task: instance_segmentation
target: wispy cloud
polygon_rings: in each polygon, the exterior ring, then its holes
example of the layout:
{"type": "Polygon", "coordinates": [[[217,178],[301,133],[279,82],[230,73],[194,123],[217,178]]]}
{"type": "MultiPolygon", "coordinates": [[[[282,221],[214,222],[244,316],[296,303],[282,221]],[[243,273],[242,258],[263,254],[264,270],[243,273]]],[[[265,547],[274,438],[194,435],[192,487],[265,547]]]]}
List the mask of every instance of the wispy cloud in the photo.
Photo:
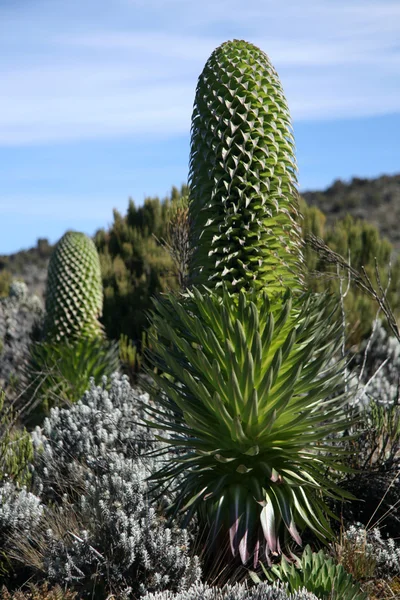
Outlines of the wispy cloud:
{"type": "Polygon", "coordinates": [[[67,5],[58,0],[53,0],[53,5],[43,0],[41,12],[31,5],[19,21],[9,8],[0,21],[0,74],[3,92],[0,97],[0,145],[13,145],[126,136],[172,136],[188,133],[195,86],[199,72],[214,47],[227,38],[237,37],[249,39],[265,50],[280,73],[294,120],[314,120],[355,117],[400,112],[400,6],[398,2],[328,2],[321,0],[289,0],[279,8],[276,2],[249,0],[245,3],[238,0],[203,1],[202,6],[178,0],[166,3],[159,0],[118,0],[109,19],[92,16],[100,13],[105,1],[84,4],[72,2],[67,5]],[[158,23],[163,19],[167,24],[164,30],[158,23]]]}

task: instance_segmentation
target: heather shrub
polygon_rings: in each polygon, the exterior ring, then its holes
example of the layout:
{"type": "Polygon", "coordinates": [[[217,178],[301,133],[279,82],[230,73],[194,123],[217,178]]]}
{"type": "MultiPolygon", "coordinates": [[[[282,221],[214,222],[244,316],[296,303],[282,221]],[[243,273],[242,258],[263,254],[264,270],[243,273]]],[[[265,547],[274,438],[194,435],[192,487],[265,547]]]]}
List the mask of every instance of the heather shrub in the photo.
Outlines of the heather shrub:
{"type": "Polygon", "coordinates": [[[319,600],[314,594],[304,589],[289,593],[283,587],[275,586],[271,586],[264,583],[252,588],[248,588],[245,584],[227,585],[222,588],[211,587],[205,584],[197,584],[186,591],[175,594],[169,591],[155,594],[151,593],[144,596],[143,600],[319,600]]]}
{"type": "Polygon", "coordinates": [[[0,299],[0,387],[6,390],[8,402],[14,400],[19,390],[19,383],[21,379],[21,371],[29,353],[29,346],[31,342],[31,336],[36,327],[43,317],[43,307],[38,297],[29,293],[25,283],[18,281],[13,281],[10,286],[8,296],[0,299]]]}
{"type": "Polygon", "coordinates": [[[188,193],[185,185],[179,190],[173,187],[169,197],[162,200],[158,198],[146,198],[142,206],[138,207],[130,199],[126,217],[114,210],[114,221],[109,231],[99,230],[94,238],[100,257],[104,295],[104,301],[102,322],[109,338],[118,340],[122,333],[136,344],[141,341],[143,332],[147,327],[146,311],[150,310],[152,296],[178,287],[179,278],[176,263],[161,241],[169,238],[168,226],[171,206],[188,193]],[[118,313],[118,320],[114,317],[118,313]]]}
{"type": "Polygon", "coordinates": [[[5,394],[0,389],[0,482],[9,479],[21,484],[29,482],[30,476],[29,464],[33,455],[33,448],[31,439],[29,433],[18,425],[17,419],[13,411],[11,406],[5,406],[5,394]]]}
{"type": "Polygon", "coordinates": [[[70,590],[63,590],[58,584],[53,587],[49,587],[48,583],[44,583],[40,586],[30,585],[27,589],[10,592],[4,586],[0,591],[0,600],[75,600],[77,593],[70,590]]]}
{"type": "Polygon", "coordinates": [[[397,541],[390,537],[384,538],[379,528],[369,529],[359,523],[355,523],[346,528],[342,534],[340,542],[337,547],[337,556],[346,569],[354,573],[358,579],[383,578],[392,578],[396,576],[400,576],[400,545],[397,541]]]}
{"type": "Polygon", "coordinates": [[[69,409],[53,408],[41,428],[36,428],[32,435],[35,449],[34,468],[34,489],[44,504],[43,515],[32,536],[22,538],[15,532],[10,541],[13,557],[32,571],[35,577],[71,587],[81,594],[104,598],[110,593],[123,593],[128,597],[136,598],[146,592],[170,589],[175,591],[184,590],[200,578],[199,560],[190,553],[191,535],[176,523],[167,523],[162,515],[163,498],[157,499],[149,488],[146,479],[161,464],[162,458],[158,455],[162,448],[142,421],[143,411],[140,407],[150,401],[146,395],[130,387],[127,377],[115,375],[108,391],[104,380],[102,387],[93,384],[84,397],[69,409]],[[157,450],[157,456],[148,456],[151,450],[157,450]]]}
{"type": "MultiPolygon", "coordinates": [[[[399,284],[400,280],[400,259],[394,255],[394,248],[387,239],[381,236],[375,226],[363,220],[358,220],[349,215],[336,221],[332,224],[326,225],[326,215],[316,207],[309,207],[303,199],[300,205],[304,216],[302,223],[303,237],[307,240],[310,233],[322,239],[332,251],[342,256],[353,268],[359,272],[363,269],[374,285],[378,287],[376,268],[378,266],[380,283],[387,292],[387,297],[395,314],[399,316],[400,306],[399,284]]],[[[350,279],[350,285],[344,298],[344,306],[346,317],[347,346],[358,345],[368,336],[371,331],[377,308],[375,301],[364,293],[356,286],[355,281],[350,279]]],[[[304,253],[307,270],[307,286],[317,292],[328,289],[339,298],[348,285],[348,274],[325,260],[323,256],[313,250],[310,244],[306,244],[304,253]]]]}
{"type": "Polygon", "coordinates": [[[39,498],[30,492],[25,487],[18,489],[13,482],[5,482],[0,487],[0,530],[3,542],[7,533],[15,529],[24,534],[27,534],[34,529],[40,520],[43,513],[43,506],[39,498]]]}

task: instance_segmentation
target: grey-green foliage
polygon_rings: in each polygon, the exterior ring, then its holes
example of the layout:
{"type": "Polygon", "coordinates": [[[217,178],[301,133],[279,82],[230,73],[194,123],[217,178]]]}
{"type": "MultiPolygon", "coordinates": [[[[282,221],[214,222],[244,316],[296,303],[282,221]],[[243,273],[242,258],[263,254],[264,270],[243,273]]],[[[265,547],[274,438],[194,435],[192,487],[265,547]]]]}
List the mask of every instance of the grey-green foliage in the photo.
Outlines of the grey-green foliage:
{"type": "Polygon", "coordinates": [[[50,340],[57,341],[85,336],[90,338],[102,336],[102,329],[99,320],[102,313],[103,295],[99,257],[94,242],[82,232],[67,231],[57,244],[51,256],[49,264],[46,292],[46,317],[44,326],[46,335],[50,340]]]}
{"type": "Polygon", "coordinates": [[[374,576],[382,578],[391,578],[396,576],[400,576],[400,544],[391,537],[384,539],[379,528],[367,530],[364,526],[358,523],[350,526],[344,531],[343,536],[344,540],[349,543],[355,552],[361,551],[373,560],[375,564],[374,576]]]}
{"type": "Polygon", "coordinates": [[[43,512],[43,506],[39,498],[30,492],[27,491],[25,487],[18,489],[13,482],[5,482],[0,487],[0,538],[4,543],[4,536],[13,530],[17,530],[25,535],[32,531],[41,519],[43,512]]]}
{"type": "Polygon", "coordinates": [[[192,248],[191,277],[193,283],[218,287],[222,281],[234,292],[244,288],[267,289],[270,294],[287,288],[298,289],[302,287],[302,272],[301,231],[298,223],[296,166],[290,116],[280,80],[267,55],[252,44],[238,40],[222,43],[211,55],[199,77],[193,109],[190,166],[190,196],[189,213],[191,224],[191,244],[192,248]]]}
{"type": "Polygon", "coordinates": [[[72,584],[83,593],[92,593],[104,599],[111,590],[126,593],[128,597],[137,597],[148,591],[168,589],[176,591],[185,589],[200,578],[199,560],[190,553],[190,534],[175,524],[167,525],[162,515],[160,503],[156,502],[145,480],[160,464],[161,458],[144,456],[148,451],[157,448],[158,443],[141,420],[142,414],[139,404],[151,401],[142,392],[131,388],[126,377],[114,376],[110,388],[92,386],[83,399],[68,409],[53,408],[42,429],[37,428],[32,436],[36,450],[34,488],[46,506],[43,517],[32,538],[26,540],[25,549],[18,548],[24,562],[34,570],[38,570],[50,580],[61,584],[72,584]],[[37,557],[32,565],[32,555],[37,557]]]}
{"type": "Polygon", "coordinates": [[[169,591],[155,594],[147,594],[142,600],[319,600],[316,596],[305,589],[296,591],[292,593],[288,593],[284,588],[273,585],[261,584],[256,587],[250,588],[243,584],[227,585],[222,588],[212,587],[205,584],[197,584],[186,591],[175,594],[169,591]]]}
{"type": "Polygon", "coordinates": [[[25,283],[15,280],[10,286],[9,295],[0,299],[0,386],[6,390],[8,401],[13,401],[18,392],[16,384],[21,375],[21,369],[27,357],[31,334],[36,324],[40,322],[43,316],[43,307],[38,297],[30,294],[25,283]]]}
{"type": "Polygon", "coordinates": [[[314,593],[323,600],[367,600],[367,594],[362,591],[359,584],[353,579],[352,575],[346,572],[342,565],[337,564],[321,550],[318,553],[312,552],[310,546],[306,546],[301,557],[296,564],[290,563],[283,556],[280,565],[274,565],[269,569],[262,567],[269,581],[273,581],[277,579],[288,585],[288,589],[292,592],[304,588],[314,593]]]}
{"type": "Polygon", "coordinates": [[[355,358],[355,363],[354,370],[356,370],[361,374],[362,380],[359,387],[360,391],[360,403],[366,405],[372,400],[387,407],[399,401],[400,346],[400,342],[394,337],[389,336],[380,321],[375,326],[371,339],[363,342],[359,352],[355,358]],[[364,368],[361,367],[365,361],[364,368]]]}
{"type": "Polygon", "coordinates": [[[43,515],[43,506],[39,498],[28,491],[25,487],[17,488],[14,482],[10,481],[0,483],[0,575],[4,576],[13,569],[13,564],[9,555],[10,547],[9,542],[11,537],[26,538],[34,532],[43,515]]]}
{"type": "Polygon", "coordinates": [[[131,597],[137,597],[146,592],[166,589],[181,590],[186,589],[198,579],[201,573],[198,559],[189,554],[190,538],[188,532],[176,526],[167,526],[157,511],[157,505],[151,497],[145,479],[150,474],[149,465],[138,461],[121,457],[111,457],[108,465],[102,464],[104,473],[100,475],[75,464],[75,482],[69,472],[70,482],[81,486],[81,496],[71,504],[71,496],[56,513],[54,507],[48,507],[28,551],[28,557],[36,547],[41,547],[41,570],[50,581],[65,585],[74,585],[83,592],[91,592],[100,597],[115,589],[121,592],[131,589],[131,597]],[[54,523],[73,523],[74,527],[54,527],[54,523]]]}
{"type": "MultiPolygon", "coordinates": [[[[351,454],[350,459],[352,466],[364,472],[369,469],[379,470],[390,479],[390,471],[396,472],[396,465],[400,464],[400,342],[394,337],[390,337],[384,329],[380,321],[374,323],[373,331],[370,338],[362,343],[360,349],[349,362],[348,381],[352,408],[360,413],[360,420],[355,429],[361,436],[355,441],[347,441],[351,454]]],[[[374,487],[379,496],[379,483],[374,487]]],[[[370,498],[371,488],[365,496],[370,498]]]]}
{"type": "Polygon", "coordinates": [[[148,395],[130,386],[127,377],[116,374],[111,378],[110,390],[106,390],[106,380],[100,387],[92,383],[89,389],[78,402],[68,409],[56,408],[52,409],[49,417],[44,420],[43,427],[38,427],[31,433],[36,450],[36,476],[56,483],[59,472],[67,472],[69,468],[83,461],[89,468],[93,469],[107,463],[111,456],[123,455],[126,459],[134,459],[154,448],[155,437],[143,423],[144,412],[140,407],[143,402],[150,402],[148,395]]]}

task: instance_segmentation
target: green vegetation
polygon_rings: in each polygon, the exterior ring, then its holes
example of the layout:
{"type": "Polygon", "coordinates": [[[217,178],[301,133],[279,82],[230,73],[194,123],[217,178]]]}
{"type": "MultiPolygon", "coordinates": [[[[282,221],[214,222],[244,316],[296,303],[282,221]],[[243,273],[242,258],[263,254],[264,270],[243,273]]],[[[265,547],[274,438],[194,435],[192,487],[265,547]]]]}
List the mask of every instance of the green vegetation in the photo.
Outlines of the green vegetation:
{"type": "MultiPolygon", "coordinates": [[[[136,209],[131,201],[127,216],[114,215],[115,222],[108,232],[101,231],[96,234],[95,241],[100,253],[105,294],[103,316],[102,320],[108,336],[113,339],[119,339],[121,335],[126,335],[140,351],[142,335],[148,326],[146,314],[151,308],[151,297],[167,291],[182,288],[187,274],[186,267],[189,261],[190,251],[188,247],[189,216],[184,204],[175,213],[171,210],[184,201],[187,189],[183,187],[180,194],[174,187],[170,198],[163,200],[149,198],[144,206],[136,209]],[[150,212],[150,205],[159,217],[157,228],[154,224],[144,229],[140,225],[130,226],[129,212],[150,212]],[[112,317],[118,313],[118,320],[112,317]]],[[[359,271],[364,267],[376,286],[375,263],[376,256],[382,285],[386,286],[390,275],[391,280],[388,292],[388,299],[395,313],[400,315],[400,258],[393,254],[393,248],[387,240],[381,237],[375,227],[366,222],[348,217],[328,226],[326,216],[317,207],[310,207],[300,198],[302,237],[306,238],[311,233],[323,239],[333,251],[350,260],[351,265],[359,271]],[[389,270],[391,256],[392,264],[389,270]]],[[[354,281],[350,281],[350,287],[344,299],[346,322],[347,345],[357,345],[369,334],[378,309],[377,303],[357,288],[354,281]]],[[[307,243],[303,246],[305,287],[318,293],[327,290],[339,297],[347,290],[348,274],[341,269],[338,274],[336,266],[326,262],[307,243]]]]}
{"type": "Polygon", "coordinates": [[[311,548],[307,546],[302,554],[301,559],[296,561],[296,564],[290,563],[283,556],[280,565],[275,565],[269,570],[263,569],[269,581],[273,581],[278,579],[287,584],[290,593],[303,588],[312,592],[322,600],[367,600],[368,595],[361,591],[360,585],[353,579],[352,575],[346,572],[342,565],[336,564],[332,558],[326,556],[322,550],[317,553],[312,552],[311,548]]]}
{"type": "MultiPolygon", "coordinates": [[[[277,74],[265,53],[247,42],[233,40],[214,50],[199,79],[193,113],[189,187],[173,188],[167,199],[147,198],[139,209],[130,201],[126,217],[115,211],[111,229],[97,231],[94,242],[82,233],[66,232],[50,258],[44,322],[37,325],[20,309],[22,303],[31,317],[39,302],[28,302],[26,284],[9,281],[15,265],[25,268],[30,255],[35,259],[35,277],[49,258],[50,244],[40,239],[37,248],[0,261],[0,294],[10,288],[9,299],[0,301],[0,359],[9,383],[23,381],[23,395],[5,409],[4,394],[0,394],[0,575],[3,600],[57,600],[92,597],[101,600],[241,599],[362,600],[397,596],[400,589],[399,503],[400,429],[399,395],[400,333],[389,310],[383,310],[396,337],[389,337],[383,326],[375,322],[371,339],[365,341],[378,308],[374,293],[362,294],[357,271],[388,298],[395,313],[400,311],[400,260],[391,260],[393,248],[372,225],[349,216],[330,224],[329,217],[300,198],[300,215],[289,112],[277,74]],[[29,433],[18,424],[23,417],[28,425],[41,425],[29,433]],[[21,365],[29,346],[29,363],[25,370],[21,365]],[[300,559],[296,556],[303,541],[308,544],[300,559]],[[254,586],[246,588],[251,567],[254,586]]],[[[363,204],[355,189],[365,183],[352,181],[348,204],[355,212],[363,204]]],[[[379,196],[369,196],[370,207],[379,208],[379,196]]],[[[344,197],[343,184],[327,193],[344,197]]]]}
{"type": "Polygon", "coordinates": [[[0,271],[0,297],[8,297],[10,285],[12,281],[12,274],[7,270],[5,269],[0,271]]]}
{"type": "Polygon", "coordinates": [[[400,248],[400,232],[397,224],[400,218],[400,174],[392,175],[385,175],[372,179],[363,179],[355,176],[348,184],[338,179],[324,191],[310,192],[304,192],[304,198],[310,206],[316,206],[326,214],[329,226],[350,214],[356,220],[364,220],[375,226],[382,237],[386,237],[398,252],[400,248]]]}
{"type": "Polygon", "coordinates": [[[23,388],[24,397],[30,398],[30,406],[36,408],[28,418],[30,425],[41,422],[52,406],[74,402],[80,399],[87,388],[92,377],[97,384],[101,382],[103,376],[109,376],[119,368],[118,345],[107,341],[104,336],[103,328],[99,320],[102,312],[103,294],[99,257],[93,241],[84,234],[77,232],[67,232],[57,244],[49,262],[46,298],[46,310],[42,335],[44,339],[31,345],[29,361],[24,373],[23,388]]]}
{"type": "Polygon", "coordinates": [[[31,475],[28,466],[33,457],[33,449],[31,437],[27,431],[19,427],[17,418],[11,407],[5,403],[5,396],[4,392],[0,390],[0,483],[6,480],[10,480],[20,484],[25,484],[29,482],[31,475]]]}
{"type": "MultiPolygon", "coordinates": [[[[326,217],[317,207],[308,207],[302,199],[301,206],[304,217],[302,224],[304,238],[311,234],[323,239],[332,251],[344,257],[356,271],[362,272],[363,268],[377,289],[380,284],[387,293],[387,298],[395,315],[400,315],[400,257],[394,255],[393,248],[387,239],[381,238],[376,227],[367,222],[355,219],[349,215],[330,226],[326,226],[326,217]],[[376,266],[378,268],[379,280],[377,280],[376,266]]],[[[339,298],[345,295],[343,302],[346,316],[348,345],[358,344],[369,335],[373,321],[376,317],[378,307],[377,303],[358,288],[355,282],[348,278],[348,273],[327,262],[306,243],[305,250],[305,258],[307,270],[307,288],[317,292],[329,290],[339,298]]]]}
{"type": "Polygon", "coordinates": [[[293,305],[290,294],[271,302],[266,292],[249,296],[242,291],[237,299],[225,291],[221,297],[210,291],[194,289],[181,299],[170,296],[168,300],[155,302],[153,322],[157,335],[153,340],[153,365],[164,375],[152,375],[158,387],[157,402],[164,410],[149,409],[154,426],[170,433],[164,441],[178,450],[187,451],[178,463],[174,459],[152,478],[165,485],[173,476],[180,475],[175,506],[176,512],[182,509],[198,510],[204,524],[212,530],[215,539],[222,528],[223,538],[229,531],[232,554],[239,552],[244,563],[254,556],[255,548],[266,546],[267,555],[281,551],[282,530],[287,530],[297,543],[301,543],[298,530],[308,526],[323,540],[331,535],[329,524],[323,513],[328,510],[321,499],[323,494],[340,497],[341,491],[327,476],[327,469],[347,471],[340,463],[341,450],[333,448],[328,436],[337,431],[342,431],[350,424],[343,394],[323,402],[336,391],[342,379],[341,366],[334,359],[341,343],[341,332],[333,309],[326,297],[301,297],[293,305]]]}
{"type": "Polygon", "coordinates": [[[179,201],[187,190],[183,185],[181,189],[173,188],[170,196],[162,201],[158,198],[147,198],[142,206],[137,208],[131,199],[126,217],[122,217],[118,212],[114,210],[114,222],[109,231],[99,230],[95,236],[95,243],[99,253],[104,291],[104,304],[102,321],[109,338],[116,340],[123,334],[136,343],[140,342],[143,330],[147,327],[146,311],[150,309],[152,296],[178,287],[177,272],[173,259],[160,241],[167,238],[169,214],[172,205],[179,201]]]}
{"type": "Polygon", "coordinates": [[[44,341],[36,343],[31,346],[30,359],[24,384],[27,395],[31,396],[36,406],[33,414],[29,419],[30,425],[41,423],[52,406],[67,405],[80,399],[88,388],[91,377],[96,383],[100,383],[104,376],[109,377],[119,368],[118,345],[108,343],[103,339],[81,339],[70,341],[66,340],[58,343],[44,341]]]}

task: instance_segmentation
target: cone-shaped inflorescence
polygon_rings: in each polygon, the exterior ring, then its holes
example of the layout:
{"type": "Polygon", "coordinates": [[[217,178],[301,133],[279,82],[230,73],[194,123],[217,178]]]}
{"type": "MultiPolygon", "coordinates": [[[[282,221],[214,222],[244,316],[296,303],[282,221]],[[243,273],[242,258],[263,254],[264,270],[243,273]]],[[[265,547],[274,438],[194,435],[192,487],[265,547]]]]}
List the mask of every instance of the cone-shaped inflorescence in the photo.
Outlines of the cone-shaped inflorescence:
{"type": "Polygon", "coordinates": [[[243,289],[267,289],[269,293],[282,292],[285,288],[302,289],[302,266],[301,237],[297,209],[296,166],[289,111],[278,76],[266,54],[253,45],[243,41],[234,40],[224,43],[213,52],[206,64],[198,82],[192,118],[190,173],[190,210],[192,255],[191,266],[191,283],[217,287],[223,282],[232,291],[243,289]]]}
{"type": "Polygon", "coordinates": [[[98,254],[93,241],[83,233],[68,231],[58,243],[52,255],[49,263],[46,295],[46,319],[44,328],[47,339],[57,341],[87,337],[91,338],[102,336],[102,327],[98,319],[102,312],[103,296],[100,265],[98,254]]]}

